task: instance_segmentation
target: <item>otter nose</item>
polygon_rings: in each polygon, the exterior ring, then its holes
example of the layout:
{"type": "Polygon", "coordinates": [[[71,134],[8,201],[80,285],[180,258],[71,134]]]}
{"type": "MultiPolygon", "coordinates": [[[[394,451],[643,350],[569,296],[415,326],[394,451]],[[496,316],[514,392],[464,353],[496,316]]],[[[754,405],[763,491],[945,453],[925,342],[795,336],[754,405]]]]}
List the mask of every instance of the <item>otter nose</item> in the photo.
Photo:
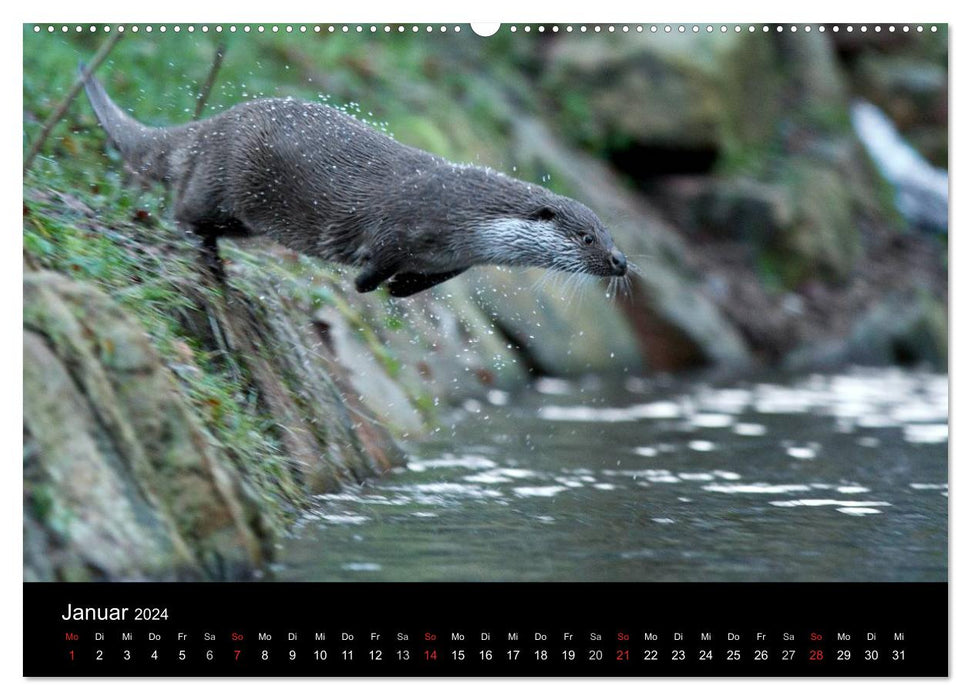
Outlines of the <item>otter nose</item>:
{"type": "Polygon", "coordinates": [[[625,255],[618,249],[615,247],[610,250],[610,261],[612,268],[614,274],[619,276],[625,274],[627,270],[627,261],[625,255]]]}

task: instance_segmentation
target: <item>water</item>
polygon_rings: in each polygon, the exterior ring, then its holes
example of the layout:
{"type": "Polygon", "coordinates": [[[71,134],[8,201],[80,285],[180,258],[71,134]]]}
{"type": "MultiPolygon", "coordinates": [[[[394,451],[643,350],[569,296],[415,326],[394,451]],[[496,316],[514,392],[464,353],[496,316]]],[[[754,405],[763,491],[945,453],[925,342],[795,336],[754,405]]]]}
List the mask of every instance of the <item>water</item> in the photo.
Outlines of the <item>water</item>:
{"type": "Polygon", "coordinates": [[[632,379],[619,388],[542,379],[533,391],[514,397],[493,391],[485,403],[471,401],[432,439],[408,446],[412,459],[409,467],[355,489],[320,497],[284,546],[276,576],[284,580],[453,581],[939,581],[947,578],[947,377],[889,369],[722,386],[654,382],[632,379]]]}

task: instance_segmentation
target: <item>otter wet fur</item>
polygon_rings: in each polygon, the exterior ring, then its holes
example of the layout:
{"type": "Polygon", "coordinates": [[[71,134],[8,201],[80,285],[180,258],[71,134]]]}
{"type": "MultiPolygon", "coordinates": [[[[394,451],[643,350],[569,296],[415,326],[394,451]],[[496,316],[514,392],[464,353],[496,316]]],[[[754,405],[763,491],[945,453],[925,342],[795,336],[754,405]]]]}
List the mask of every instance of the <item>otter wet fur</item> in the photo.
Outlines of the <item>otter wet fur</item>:
{"type": "Polygon", "coordinates": [[[297,251],[326,260],[361,268],[354,282],[358,293],[370,292],[386,281],[391,296],[405,297],[443,282],[476,265],[530,266],[605,277],[627,275],[627,262],[598,217],[582,203],[485,168],[458,164],[401,143],[332,107],[293,99],[261,99],[240,104],[208,119],[172,127],[148,127],[129,116],[111,100],[100,83],[90,77],[84,86],[96,116],[130,170],[142,178],[167,184],[172,194],[174,216],[180,228],[201,237],[209,261],[220,280],[224,279],[217,246],[218,237],[266,235],[297,251]]]}

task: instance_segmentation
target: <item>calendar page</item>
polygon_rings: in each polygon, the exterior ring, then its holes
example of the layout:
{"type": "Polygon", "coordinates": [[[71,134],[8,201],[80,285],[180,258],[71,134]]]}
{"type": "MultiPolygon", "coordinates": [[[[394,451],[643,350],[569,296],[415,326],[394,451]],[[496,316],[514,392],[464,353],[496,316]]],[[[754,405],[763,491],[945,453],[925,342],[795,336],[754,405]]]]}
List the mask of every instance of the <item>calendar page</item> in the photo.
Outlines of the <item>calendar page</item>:
{"type": "Polygon", "coordinates": [[[23,484],[24,676],[626,676],[948,676],[948,24],[222,23],[28,23],[23,25],[23,484]]]}

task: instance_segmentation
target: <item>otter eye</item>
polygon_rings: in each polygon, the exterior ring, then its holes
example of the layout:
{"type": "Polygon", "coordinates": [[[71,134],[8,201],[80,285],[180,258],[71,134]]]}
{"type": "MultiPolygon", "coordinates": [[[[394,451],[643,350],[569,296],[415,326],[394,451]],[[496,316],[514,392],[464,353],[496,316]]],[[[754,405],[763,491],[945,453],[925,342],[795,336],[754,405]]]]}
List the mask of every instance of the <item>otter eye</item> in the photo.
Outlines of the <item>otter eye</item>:
{"type": "Polygon", "coordinates": [[[591,234],[585,234],[582,239],[584,244],[587,245],[592,245],[595,239],[593,235],[591,234]]]}
{"type": "Polygon", "coordinates": [[[548,206],[543,206],[534,212],[533,217],[535,220],[544,221],[552,220],[556,214],[552,208],[548,206]]]}

